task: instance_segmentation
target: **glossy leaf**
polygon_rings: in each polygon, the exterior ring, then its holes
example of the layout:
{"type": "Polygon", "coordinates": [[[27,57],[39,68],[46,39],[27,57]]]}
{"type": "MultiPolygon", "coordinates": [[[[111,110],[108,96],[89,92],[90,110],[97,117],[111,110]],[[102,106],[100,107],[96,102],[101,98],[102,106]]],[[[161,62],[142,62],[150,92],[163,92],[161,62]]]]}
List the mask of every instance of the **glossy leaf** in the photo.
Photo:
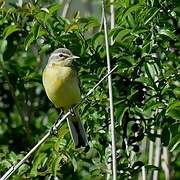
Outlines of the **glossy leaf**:
{"type": "Polygon", "coordinates": [[[59,156],[55,156],[52,162],[52,172],[53,176],[56,176],[57,174],[57,170],[59,170],[59,164],[62,158],[62,156],[58,155],[59,156]]]}
{"type": "Polygon", "coordinates": [[[38,168],[38,167],[42,162],[45,158],[47,156],[46,153],[40,153],[36,159],[35,160],[33,164],[33,166],[31,170],[30,175],[33,177],[37,176],[38,168]]]}
{"type": "Polygon", "coordinates": [[[175,101],[175,102],[171,104],[167,110],[167,115],[175,119],[176,119],[180,120],[180,101],[175,101]]]}
{"type": "Polygon", "coordinates": [[[26,51],[28,49],[31,44],[32,44],[35,39],[34,38],[33,33],[30,33],[26,38],[24,43],[25,49],[26,51]]]}
{"type": "Polygon", "coordinates": [[[168,145],[170,141],[171,136],[169,128],[166,126],[165,126],[162,131],[161,139],[163,146],[168,146],[168,145]]]}
{"type": "Polygon", "coordinates": [[[6,27],[3,32],[4,39],[5,39],[13,33],[21,30],[20,29],[20,28],[16,26],[18,25],[11,25],[7,27],[6,27]]]}
{"type": "Polygon", "coordinates": [[[174,40],[175,40],[175,34],[171,31],[167,29],[161,29],[159,32],[160,35],[164,35],[174,40]]]}

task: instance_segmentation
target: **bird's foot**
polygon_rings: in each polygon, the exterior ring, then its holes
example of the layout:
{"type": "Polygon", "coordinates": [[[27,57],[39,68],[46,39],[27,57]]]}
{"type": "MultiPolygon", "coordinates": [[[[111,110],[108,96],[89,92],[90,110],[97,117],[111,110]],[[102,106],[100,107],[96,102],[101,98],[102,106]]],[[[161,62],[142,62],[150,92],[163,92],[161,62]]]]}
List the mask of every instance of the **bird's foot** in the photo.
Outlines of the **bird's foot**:
{"type": "Polygon", "coordinates": [[[57,136],[58,134],[57,127],[56,129],[56,124],[54,124],[52,128],[50,130],[50,135],[57,136]]]}
{"type": "Polygon", "coordinates": [[[71,116],[75,116],[75,112],[74,109],[75,111],[74,107],[71,107],[69,110],[71,114],[71,116]]]}
{"type": "Polygon", "coordinates": [[[50,134],[56,136],[57,136],[58,132],[56,126],[56,125],[58,122],[62,117],[62,115],[64,111],[62,109],[61,111],[58,116],[58,117],[55,122],[51,129],[50,130],[50,134]]]}

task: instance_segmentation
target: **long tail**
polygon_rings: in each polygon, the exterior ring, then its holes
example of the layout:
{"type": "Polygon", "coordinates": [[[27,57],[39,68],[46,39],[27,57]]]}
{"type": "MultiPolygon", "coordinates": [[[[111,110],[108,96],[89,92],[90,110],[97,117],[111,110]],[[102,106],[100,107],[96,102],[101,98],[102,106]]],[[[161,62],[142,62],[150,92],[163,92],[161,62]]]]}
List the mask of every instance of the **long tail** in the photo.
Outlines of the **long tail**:
{"type": "Polygon", "coordinates": [[[87,137],[85,132],[84,127],[79,117],[78,109],[77,111],[76,109],[73,115],[69,115],[68,119],[67,120],[70,132],[72,138],[76,148],[85,147],[89,146],[88,143],[87,137]]]}

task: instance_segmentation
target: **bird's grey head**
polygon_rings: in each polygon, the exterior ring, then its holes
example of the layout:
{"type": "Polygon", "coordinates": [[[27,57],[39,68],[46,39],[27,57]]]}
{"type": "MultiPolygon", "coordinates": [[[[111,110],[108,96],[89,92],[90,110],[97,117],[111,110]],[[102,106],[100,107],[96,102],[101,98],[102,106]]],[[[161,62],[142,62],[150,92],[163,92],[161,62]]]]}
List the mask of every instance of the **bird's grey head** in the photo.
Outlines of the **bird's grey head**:
{"type": "Polygon", "coordinates": [[[79,58],[78,56],[74,56],[70,50],[66,48],[59,48],[57,49],[51,53],[50,58],[49,56],[48,64],[51,65],[55,64],[56,65],[67,66],[71,66],[72,64],[73,59],[79,58]]]}

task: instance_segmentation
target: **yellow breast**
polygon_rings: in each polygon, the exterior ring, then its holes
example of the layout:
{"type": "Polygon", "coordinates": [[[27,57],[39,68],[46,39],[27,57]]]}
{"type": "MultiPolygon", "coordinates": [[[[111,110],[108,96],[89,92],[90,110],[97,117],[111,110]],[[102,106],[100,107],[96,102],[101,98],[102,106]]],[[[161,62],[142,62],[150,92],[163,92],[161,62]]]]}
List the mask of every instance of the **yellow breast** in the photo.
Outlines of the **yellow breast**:
{"type": "Polygon", "coordinates": [[[80,101],[80,92],[78,80],[76,72],[70,67],[52,66],[46,66],[46,67],[43,73],[43,83],[46,93],[48,97],[57,108],[69,109],[71,107],[76,104],[80,101]]]}

